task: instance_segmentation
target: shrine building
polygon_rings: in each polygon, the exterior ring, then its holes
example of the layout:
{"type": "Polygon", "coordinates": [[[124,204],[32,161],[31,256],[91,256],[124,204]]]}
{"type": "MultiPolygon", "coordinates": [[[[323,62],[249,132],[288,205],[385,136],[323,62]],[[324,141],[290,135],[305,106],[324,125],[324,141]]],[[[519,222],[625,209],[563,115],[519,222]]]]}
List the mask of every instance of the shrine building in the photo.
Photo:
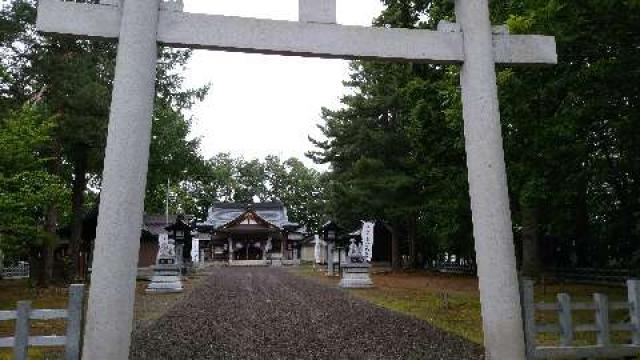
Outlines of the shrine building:
{"type": "Polygon", "coordinates": [[[203,249],[207,260],[227,261],[232,265],[286,264],[299,261],[300,255],[300,243],[303,238],[302,230],[300,225],[289,221],[286,207],[279,201],[252,204],[230,203],[215,203],[208,213],[206,221],[197,225],[200,235],[200,249],[203,249]]]}

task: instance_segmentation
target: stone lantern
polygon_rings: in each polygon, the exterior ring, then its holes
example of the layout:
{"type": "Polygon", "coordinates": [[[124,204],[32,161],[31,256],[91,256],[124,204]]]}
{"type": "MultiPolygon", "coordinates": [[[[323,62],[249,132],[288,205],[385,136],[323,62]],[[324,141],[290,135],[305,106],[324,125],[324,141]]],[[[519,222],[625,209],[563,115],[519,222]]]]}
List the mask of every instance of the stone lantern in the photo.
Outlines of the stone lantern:
{"type": "Polygon", "coordinates": [[[336,241],[338,236],[339,226],[333,221],[328,221],[323,227],[323,236],[324,240],[327,245],[326,251],[327,257],[327,276],[334,276],[334,250],[336,241]]]}

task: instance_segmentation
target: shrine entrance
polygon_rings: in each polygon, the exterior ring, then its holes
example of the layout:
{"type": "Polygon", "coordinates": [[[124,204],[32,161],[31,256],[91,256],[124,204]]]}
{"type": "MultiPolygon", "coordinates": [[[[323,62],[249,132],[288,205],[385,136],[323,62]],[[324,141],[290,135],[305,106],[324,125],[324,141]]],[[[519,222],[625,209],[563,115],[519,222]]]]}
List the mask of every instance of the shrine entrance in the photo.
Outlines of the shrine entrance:
{"type": "Polygon", "coordinates": [[[247,241],[243,242],[239,242],[243,244],[243,248],[239,249],[234,252],[234,260],[241,260],[250,261],[263,260],[263,252],[261,248],[259,242],[251,241],[247,241]]]}
{"type": "Polygon", "coordinates": [[[373,28],[336,25],[336,0],[299,0],[299,22],[186,13],[182,11],[182,0],[100,0],[98,4],[83,1],[39,0],[38,5],[37,31],[65,34],[83,38],[105,38],[119,40],[104,168],[83,354],[88,359],[128,359],[131,338],[137,255],[149,156],[158,44],[183,48],[206,49],[294,56],[449,64],[461,65],[461,82],[465,143],[485,342],[488,357],[492,359],[525,359],[525,347],[501,130],[495,64],[557,64],[555,41],[552,37],[527,35],[510,35],[505,27],[492,28],[489,15],[489,0],[455,0],[456,23],[441,23],[437,31],[416,29],[373,28]]]}

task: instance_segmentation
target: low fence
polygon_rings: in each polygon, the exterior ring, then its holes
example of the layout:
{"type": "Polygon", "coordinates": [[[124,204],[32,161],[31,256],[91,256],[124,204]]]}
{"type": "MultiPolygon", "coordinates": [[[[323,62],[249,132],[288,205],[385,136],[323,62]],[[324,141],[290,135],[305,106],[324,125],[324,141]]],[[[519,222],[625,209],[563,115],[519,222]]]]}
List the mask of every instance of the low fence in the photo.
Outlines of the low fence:
{"type": "Polygon", "coordinates": [[[68,309],[57,309],[53,310],[47,309],[31,309],[31,301],[21,301],[17,303],[17,310],[13,311],[0,311],[0,321],[10,321],[15,320],[15,333],[13,337],[8,337],[0,338],[0,348],[13,348],[13,355],[15,360],[27,360],[27,347],[44,347],[65,346],[65,360],[80,360],[80,353],[81,333],[83,312],[84,294],[84,285],[70,285],[69,291],[68,304],[68,309]],[[66,336],[29,336],[30,324],[30,320],[53,320],[56,319],[67,319],[66,336]]]}
{"type": "Polygon", "coordinates": [[[565,293],[557,294],[557,303],[534,303],[534,281],[525,279],[522,284],[523,309],[528,359],[546,359],[619,358],[640,355],[640,280],[627,280],[628,301],[622,302],[609,302],[607,295],[597,293],[593,295],[593,302],[582,302],[572,303],[569,295],[565,293]],[[597,334],[597,344],[586,346],[573,346],[574,332],[592,332],[597,334]],[[594,311],[594,323],[584,324],[573,324],[572,314],[573,310],[584,311],[594,311]],[[559,335],[559,346],[538,346],[536,337],[541,333],[554,333],[559,335]],[[558,322],[541,324],[536,322],[536,311],[558,312],[558,322]],[[610,336],[611,332],[630,332],[632,340],[630,344],[612,344],[610,336]],[[611,323],[609,317],[610,311],[625,310],[629,312],[629,322],[611,323]]]}
{"type": "Polygon", "coordinates": [[[626,280],[635,276],[629,269],[605,269],[583,268],[549,268],[544,271],[544,276],[550,278],[561,281],[569,281],[578,283],[582,283],[606,285],[621,285],[625,283],[626,280]]]}
{"type": "Polygon", "coordinates": [[[19,262],[18,264],[11,266],[0,268],[0,278],[7,279],[20,279],[29,278],[30,274],[30,266],[28,262],[19,262]]]}
{"type": "Polygon", "coordinates": [[[473,265],[466,264],[450,263],[441,263],[436,266],[436,270],[443,273],[447,273],[467,275],[475,275],[477,272],[477,268],[473,265]]]}
{"type": "Polygon", "coordinates": [[[229,262],[229,266],[246,267],[272,266],[295,266],[300,265],[300,260],[289,260],[274,259],[270,260],[233,260],[229,262]]]}

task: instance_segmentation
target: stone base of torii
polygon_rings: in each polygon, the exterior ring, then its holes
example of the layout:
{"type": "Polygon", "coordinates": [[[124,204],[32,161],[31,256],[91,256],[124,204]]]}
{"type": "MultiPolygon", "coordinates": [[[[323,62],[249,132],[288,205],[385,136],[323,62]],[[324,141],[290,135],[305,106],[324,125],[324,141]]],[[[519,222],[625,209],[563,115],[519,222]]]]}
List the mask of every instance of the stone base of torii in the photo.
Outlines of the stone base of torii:
{"type": "Polygon", "coordinates": [[[524,359],[525,351],[501,131],[496,81],[495,64],[554,64],[557,60],[554,38],[526,35],[493,34],[489,18],[488,0],[456,0],[456,26],[444,26],[442,31],[356,27],[335,24],[335,0],[300,0],[300,22],[295,22],[183,13],[180,0],[103,0],[101,4],[56,0],[39,0],[37,27],[42,32],[59,33],[86,38],[111,38],[119,41],[106,152],[83,355],[85,359],[128,359],[132,324],[139,228],[141,224],[148,163],[158,44],[177,47],[313,57],[460,64],[466,152],[486,351],[491,359],[524,359]]]}

